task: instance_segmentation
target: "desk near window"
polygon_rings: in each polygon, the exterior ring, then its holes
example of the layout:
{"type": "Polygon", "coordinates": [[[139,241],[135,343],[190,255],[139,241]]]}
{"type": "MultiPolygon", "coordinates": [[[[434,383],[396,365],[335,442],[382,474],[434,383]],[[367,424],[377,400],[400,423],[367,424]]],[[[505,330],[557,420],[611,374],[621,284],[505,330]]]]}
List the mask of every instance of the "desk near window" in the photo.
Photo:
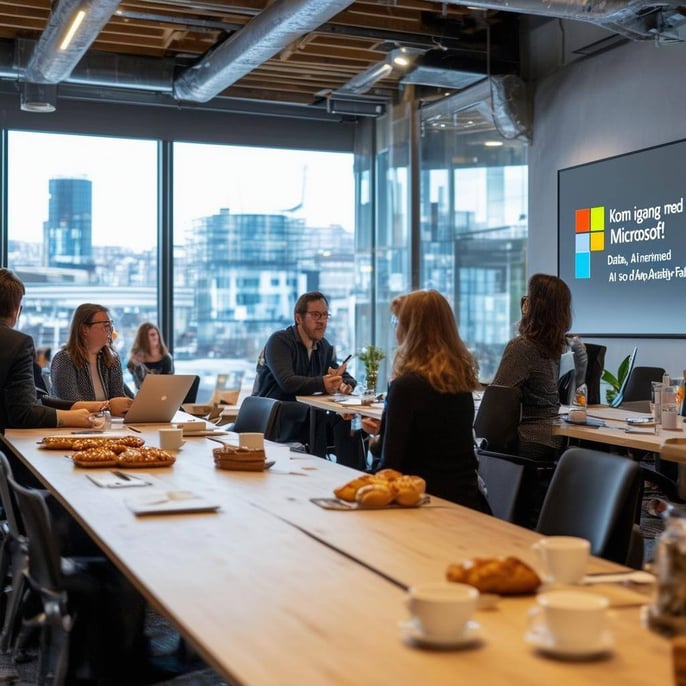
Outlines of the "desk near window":
{"type": "MultiPolygon", "coordinates": [[[[226,472],[214,468],[211,450],[216,444],[204,438],[188,438],[172,469],[148,470],[163,488],[191,490],[209,495],[221,505],[219,513],[136,518],[123,502],[134,489],[98,489],[59,452],[39,450],[36,443],[44,431],[9,431],[3,439],[86,528],[100,546],[156,607],[166,615],[219,673],[230,682],[247,686],[269,683],[341,685],[423,683],[442,684],[487,680],[489,684],[574,684],[583,681],[600,685],[668,683],[671,677],[670,643],[640,626],[638,606],[614,608],[611,623],[617,649],[609,659],[586,663],[571,663],[542,658],[523,639],[532,598],[501,599],[498,610],[476,614],[483,642],[473,650],[442,652],[417,650],[403,643],[397,621],[405,619],[405,586],[422,581],[443,578],[447,565],[469,557],[514,554],[535,565],[537,560],[531,546],[538,534],[435,498],[429,506],[414,509],[344,512],[324,510],[311,503],[309,498],[326,496],[357,472],[319,458],[290,452],[286,446],[267,444],[268,458],[277,460],[272,470],[261,473],[226,472]]],[[[594,558],[589,572],[618,570],[619,566],[594,558]]],[[[142,434],[150,445],[157,445],[156,427],[145,427],[142,434]]]]}

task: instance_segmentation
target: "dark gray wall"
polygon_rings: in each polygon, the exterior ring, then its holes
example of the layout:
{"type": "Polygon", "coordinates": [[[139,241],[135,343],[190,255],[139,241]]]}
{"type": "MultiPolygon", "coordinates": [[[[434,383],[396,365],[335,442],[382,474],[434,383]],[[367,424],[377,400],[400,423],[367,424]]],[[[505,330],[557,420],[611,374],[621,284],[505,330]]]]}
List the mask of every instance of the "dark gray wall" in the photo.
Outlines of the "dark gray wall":
{"type": "MultiPolygon", "coordinates": [[[[556,68],[537,83],[534,93],[534,136],[529,155],[529,272],[557,273],[557,173],[560,169],[603,158],[686,138],[686,47],[679,45],[658,47],[651,42],[627,44],[597,56],[556,68]]],[[[665,367],[671,374],[680,376],[686,365],[686,340],[638,339],[594,340],[609,347],[605,366],[615,370],[619,362],[636,345],[640,346],[636,364],[665,367]]],[[[686,337],[686,309],[673,315],[684,319],[683,332],[686,337]]],[[[640,317],[640,312],[631,312],[626,315],[640,317]]]]}
{"type": "Polygon", "coordinates": [[[253,146],[300,148],[338,152],[353,152],[355,127],[355,122],[328,117],[325,112],[313,111],[310,118],[300,119],[278,114],[251,114],[239,111],[211,111],[198,108],[178,108],[161,105],[122,104],[59,98],[56,111],[52,113],[27,113],[20,110],[19,93],[7,93],[8,85],[4,84],[4,93],[0,93],[0,128],[106,135],[253,146]]]}

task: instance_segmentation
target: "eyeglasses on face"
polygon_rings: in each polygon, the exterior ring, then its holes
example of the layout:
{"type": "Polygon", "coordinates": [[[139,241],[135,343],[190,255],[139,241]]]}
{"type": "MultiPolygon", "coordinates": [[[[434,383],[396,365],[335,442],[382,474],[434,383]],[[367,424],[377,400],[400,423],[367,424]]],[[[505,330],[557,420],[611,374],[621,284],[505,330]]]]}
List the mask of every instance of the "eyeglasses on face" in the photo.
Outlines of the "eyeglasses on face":
{"type": "Polygon", "coordinates": [[[331,316],[329,312],[310,311],[306,311],[305,315],[310,315],[313,320],[317,321],[324,320],[328,320],[331,316]]]}
{"type": "Polygon", "coordinates": [[[98,320],[100,321],[88,322],[85,324],[90,327],[96,325],[102,325],[104,329],[107,329],[111,331],[114,329],[114,321],[110,320],[98,320]]]}

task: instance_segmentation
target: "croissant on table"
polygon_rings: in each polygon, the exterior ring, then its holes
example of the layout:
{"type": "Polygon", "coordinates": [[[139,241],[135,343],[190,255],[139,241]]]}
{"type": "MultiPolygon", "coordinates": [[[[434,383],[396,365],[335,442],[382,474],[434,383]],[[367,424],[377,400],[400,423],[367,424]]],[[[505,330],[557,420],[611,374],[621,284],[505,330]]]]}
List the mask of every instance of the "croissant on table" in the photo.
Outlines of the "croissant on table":
{"type": "Polygon", "coordinates": [[[480,592],[502,595],[520,595],[534,593],[541,584],[541,579],[535,571],[520,559],[512,556],[503,558],[476,558],[464,561],[460,564],[450,564],[445,575],[449,581],[468,584],[477,588],[480,592]]]}

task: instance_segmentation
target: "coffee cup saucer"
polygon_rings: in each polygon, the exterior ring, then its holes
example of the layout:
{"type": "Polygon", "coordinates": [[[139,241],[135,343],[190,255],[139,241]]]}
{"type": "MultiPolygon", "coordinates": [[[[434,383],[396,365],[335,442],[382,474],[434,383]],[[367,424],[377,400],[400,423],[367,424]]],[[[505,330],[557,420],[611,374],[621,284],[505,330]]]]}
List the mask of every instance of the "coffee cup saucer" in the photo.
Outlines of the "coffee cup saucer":
{"type": "Polygon", "coordinates": [[[525,641],[543,653],[557,658],[571,660],[581,660],[597,658],[607,655],[613,647],[613,639],[610,631],[605,631],[596,643],[590,644],[567,643],[557,640],[544,625],[540,625],[528,631],[525,635],[525,641]]]}
{"type": "Polygon", "coordinates": [[[461,633],[455,636],[449,635],[426,635],[416,621],[411,619],[398,622],[404,638],[416,646],[437,649],[457,649],[471,647],[480,641],[480,626],[477,622],[472,620],[468,621],[461,633]]]}

